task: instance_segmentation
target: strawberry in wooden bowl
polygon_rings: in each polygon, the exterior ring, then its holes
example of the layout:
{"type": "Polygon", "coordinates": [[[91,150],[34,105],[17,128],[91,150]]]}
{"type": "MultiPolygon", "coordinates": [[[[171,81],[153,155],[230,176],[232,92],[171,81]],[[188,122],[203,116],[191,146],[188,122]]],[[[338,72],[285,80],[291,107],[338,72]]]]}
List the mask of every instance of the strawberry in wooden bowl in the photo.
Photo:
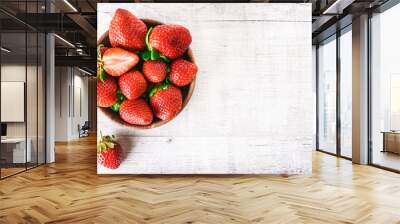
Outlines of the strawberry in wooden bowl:
{"type": "Polygon", "coordinates": [[[190,46],[192,38],[189,30],[183,26],[175,24],[163,24],[156,21],[138,18],[129,11],[122,9],[117,9],[107,32],[100,37],[97,42],[98,47],[97,64],[98,69],[97,104],[101,112],[113,121],[126,126],[144,129],[158,127],[168,122],[178,115],[188,103],[194,90],[196,76],[198,70],[190,46]]]}

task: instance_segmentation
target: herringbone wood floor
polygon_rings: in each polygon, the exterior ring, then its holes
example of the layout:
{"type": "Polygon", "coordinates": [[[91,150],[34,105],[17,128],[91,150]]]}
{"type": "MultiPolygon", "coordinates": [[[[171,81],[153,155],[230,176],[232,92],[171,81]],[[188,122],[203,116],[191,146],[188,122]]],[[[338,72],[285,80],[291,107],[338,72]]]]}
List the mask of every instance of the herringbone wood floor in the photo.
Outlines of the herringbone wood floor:
{"type": "Polygon", "coordinates": [[[400,175],[371,167],[352,165],[349,161],[316,152],[314,156],[314,173],[310,176],[250,176],[246,175],[234,176],[96,176],[96,160],[95,139],[91,137],[83,140],[66,144],[57,144],[57,163],[40,167],[7,179],[0,181],[0,223],[158,223],[178,224],[183,223],[333,223],[400,223],[400,175]]]}

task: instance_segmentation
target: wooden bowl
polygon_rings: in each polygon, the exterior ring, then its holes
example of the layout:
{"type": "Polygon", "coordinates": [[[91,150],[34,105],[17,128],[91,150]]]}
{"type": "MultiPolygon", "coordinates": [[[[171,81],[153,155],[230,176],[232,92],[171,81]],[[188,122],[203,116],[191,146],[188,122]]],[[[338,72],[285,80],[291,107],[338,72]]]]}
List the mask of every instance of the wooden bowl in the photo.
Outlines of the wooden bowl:
{"type": "MultiPolygon", "coordinates": [[[[118,112],[113,111],[109,108],[99,107],[100,111],[107,117],[114,122],[121,125],[137,129],[149,129],[158,127],[163,125],[174,119],[185,107],[188,103],[191,97],[194,90],[196,79],[195,81],[196,77],[189,85],[182,87],[178,87],[182,93],[182,107],[180,111],[176,114],[174,118],[165,121],[161,120],[154,116],[153,122],[148,125],[135,125],[128,123],[121,119],[118,112]]],[[[104,46],[111,47],[108,35],[108,30],[97,40],[97,45],[104,44],[104,46]]],[[[181,57],[195,64],[195,60],[192,52],[190,47],[185,54],[181,57]]],[[[141,19],[147,26],[147,27],[159,25],[164,24],[157,21],[145,19],[141,19]]]]}

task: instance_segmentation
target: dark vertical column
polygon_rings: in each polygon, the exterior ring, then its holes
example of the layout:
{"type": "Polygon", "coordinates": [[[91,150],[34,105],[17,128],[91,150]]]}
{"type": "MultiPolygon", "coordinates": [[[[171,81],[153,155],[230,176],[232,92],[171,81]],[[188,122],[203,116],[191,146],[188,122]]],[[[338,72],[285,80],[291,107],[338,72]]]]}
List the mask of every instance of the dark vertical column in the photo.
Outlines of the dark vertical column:
{"type": "MultiPolygon", "coordinates": [[[[27,125],[28,121],[27,120],[27,95],[28,67],[28,27],[26,23],[24,23],[25,25],[25,76],[24,95],[24,113],[25,133],[25,170],[27,170],[28,166],[28,155],[27,151],[28,145],[27,136],[28,132],[27,125]]],[[[27,6],[28,2],[29,1],[25,0],[25,21],[27,21],[27,6]]]]}
{"type": "Polygon", "coordinates": [[[319,45],[316,45],[316,148],[318,151],[319,147],[319,45]]]}
{"type": "MultiPolygon", "coordinates": [[[[1,74],[2,66],[2,53],[0,49],[0,125],[2,124],[1,119],[1,90],[2,72],[1,74]]],[[[3,167],[1,160],[2,162],[2,154],[1,156],[2,148],[2,144],[0,144],[0,179],[2,179],[2,165],[3,167]]],[[[2,47],[2,24],[0,21],[0,47],[2,47]]]]}
{"type": "Polygon", "coordinates": [[[336,154],[341,157],[341,106],[341,73],[340,52],[340,40],[341,32],[337,30],[336,35],[336,154]]]}

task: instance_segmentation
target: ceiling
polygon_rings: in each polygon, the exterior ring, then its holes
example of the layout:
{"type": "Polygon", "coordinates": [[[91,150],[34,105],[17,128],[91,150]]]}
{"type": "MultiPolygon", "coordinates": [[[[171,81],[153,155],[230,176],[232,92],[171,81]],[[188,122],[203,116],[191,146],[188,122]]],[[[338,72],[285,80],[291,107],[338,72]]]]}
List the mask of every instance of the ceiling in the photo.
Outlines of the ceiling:
{"type": "MultiPolygon", "coordinates": [[[[25,39],[21,40],[15,33],[24,32],[27,28],[32,31],[47,32],[55,32],[60,38],[57,37],[55,41],[56,47],[56,56],[65,61],[62,63],[68,63],[68,61],[78,61],[88,60],[84,63],[89,64],[90,59],[94,62],[96,55],[96,34],[97,18],[96,11],[97,3],[102,2],[195,2],[243,2],[300,3],[312,3],[313,23],[313,43],[316,43],[335,32],[339,26],[346,26],[347,23],[351,23],[351,18],[359,14],[382,4],[388,0],[243,0],[239,1],[227,0],[198,0],[194,1],[182,0],[137,0],[133,1],[105,0],[0,0],[0,19],[2,32],[9,33],[5,37],[9,43],[8,47],[17,49],[25,44],[25,39]]],[[[90,68],[95,70],[95,64],[90,68]]],[[[28,48],[28,54],[32,50],[28,48]]]]}

